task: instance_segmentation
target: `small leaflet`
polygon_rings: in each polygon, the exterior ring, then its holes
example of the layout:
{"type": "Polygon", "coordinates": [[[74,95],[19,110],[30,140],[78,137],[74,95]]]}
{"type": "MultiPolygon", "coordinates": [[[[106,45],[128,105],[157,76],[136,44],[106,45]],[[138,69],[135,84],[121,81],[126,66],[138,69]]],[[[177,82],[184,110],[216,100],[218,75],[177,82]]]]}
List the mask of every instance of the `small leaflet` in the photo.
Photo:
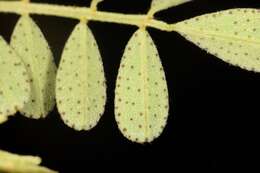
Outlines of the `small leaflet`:
{"type": "Polygon", "coordinates": [[[1,116],[0,117],[0,124],[1,124],[7,121],[7,117],[3,115],[1,116]]]}
{"type": "Polygon", "coordinates": [[[15,114],[17,111],[23,108],[25,103],[29,100],[30,94],[30,90],[29,79],[28,74],[24,65],[20,58],[17,55],[10,47],[1,36],[0,39],[0,93],[0,122],[3,122],[7,120],[7,116],[15,114]]]}
{"type": "Polygon", "coordinates": [[[16,162],[21,162],[30,164],[34,164],[39,165],[41,162],[41,158],[36,156],[23,156],[16,154],[10,153],[6,151],[2,150],[0,150],[0,158],[5,158],[3,159],[8,160],[16,162]]]}
{"type": "Polygon", "coordinates": [[[25,16],[21,16],[15,27],[14,31],[11,38],[11,45],[15,50],[21,58],[25,65],[30,76],[29,82],[31,86],[31,96],[29,101],[21,111],[21,113],[28,117],[36,119],[46,117],[48,113],[52,110],[55,104],[55,87],[56,67],[52,53],[48,44],[43,34],[40,29],[28,15],[23,15],[25,16]]]}
{"type": "Polygon", "coordinates": [[[57,81],[56,92],[57,106],[63,120],[68,126],[76,130],[89,130],[97,124],[104,111],[106,99],[106,85],[102,60],[95,38],[85,22],[81,22],[74,28],[64,48],[57,74],[57,81]]]}
{"type": "Polygon", "coordinates": [[[118,126],[123,135],[130,140],[138,143],[151,142],[160,135],[165,127],[167,121],[169,105],[167,84],[164,72],[158,53],[157,49],[153,41],[148,32],[142,29],[138,29],[133,35],[126,47],[121,61],[116,83],[115,96],[115,115],[118,126]]]}
{"type": "Polygon", "coordinates": [[[231,9],[204,15],[192,18],[178,23],[173,26],[175,31],[179,32],[183,36],[188,40],[192,42],[201,48],[221,59],[226,62],[250,71],[260,72],[260,14],[258,10],[254,9],[231,9]]]}
{"type": "Polygon", "coordinates": [[[24,156],[11,153],[1,150],[0,151],[0,172],[7,173],[11,172],[20,173],[57,173],[57,172],[44,167],[38,165],[41,163],[41,159],[40,157],[32,156],[24,156]]]}
{"type": "Polygon", "coordinates": [[[152,0],[151,6],[151,10],[152,14],[153,14],[160,11],[165,10],[172,7],[185,3],[190,1],[192,0],[152,0]]]}

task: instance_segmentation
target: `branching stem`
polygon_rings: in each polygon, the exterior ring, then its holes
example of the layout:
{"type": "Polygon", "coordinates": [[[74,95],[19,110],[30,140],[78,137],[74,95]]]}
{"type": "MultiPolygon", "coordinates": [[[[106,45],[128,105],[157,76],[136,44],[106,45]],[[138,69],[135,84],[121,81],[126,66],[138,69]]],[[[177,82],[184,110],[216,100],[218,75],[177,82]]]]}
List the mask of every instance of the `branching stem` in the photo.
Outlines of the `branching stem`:
{"type": "Polygon", "coordinates": [[[152,27],[160,30],[169,32],[174,31],[174,24],[168,24],[162,21],[157,20],[153,18],[149,15],[127,14],[100,11],[96,11],[86,7],[82,7],[66,6],[49,4],[26,2],[28,3],[24,3],[24,1],[13,1],[15,2],[0,1],[0,12],[8,13],[23,14],[29,14],[46,15],[62,17],[71,18],[80,20],[84,19],[103,22],[109,22],[121,24],[131,25],[152,27]]]}

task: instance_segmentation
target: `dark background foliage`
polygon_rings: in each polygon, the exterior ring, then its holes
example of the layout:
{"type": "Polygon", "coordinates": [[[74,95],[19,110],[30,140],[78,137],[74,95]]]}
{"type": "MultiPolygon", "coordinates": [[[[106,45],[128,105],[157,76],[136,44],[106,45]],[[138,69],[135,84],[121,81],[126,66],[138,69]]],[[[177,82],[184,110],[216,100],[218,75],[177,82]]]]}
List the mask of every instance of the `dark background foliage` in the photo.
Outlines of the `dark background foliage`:
{"type": "MultiPolygon", "coordinates": [[[[114,117],[113,104],[115,81],[122,53],[127,42],[137,27],[107,23],[90,22],[89,25],[93,32],[100,48],[103,59],[108,88],[108,98],[105,113],[96,127],[89,132],[77,132],[63,124],[55,107],[46,119],[38,120],[31,120],[18,114],[0,127],[0,148],[17,153],[38,155],[42,157],[44,165],[64,173],[68,172],[87,172],[92,168],[96,169],[117,167],[123,164],[128,169],[140,170],[137,166],[144,165],[148,168],[158,168],[164,169],[169,168],[172,172],[178,169],[207,170],[220,170],[224,168],[247,168],[255,165],[258,160],[250,159],[257,155],[256,150],[259,145],[258,139],[259,123],[260,74],[243,70],[225,63],[219,59],[205,52],[183,38],[175,32],[169,33],[149,28],[148,29],[158,48],[167,77],[170,100],[170,108],[168,124],[161,136],[152,143],[143,145],[133,143],[124,138],[118,130],[114,117]],[[160,161],[166,163],[161,165],[160,161]]],[[[203,14],[233,8],[260,8],[259,0],[195,0],[194,2],[188,3],[157,14],[155,18],[172,23],[203,14]]],[[[66,40],[77,22],[76,20],[55,17],[32,15],[33,18],[43,31],[54,53],[56,64],[59,64],[61,53],[66,40]]],[[[100,5],[100,10],[128,13],[144,14],[149,10],[150,0],[107,0],[100,5]]],[[[0,34],[8,41],[18,17],[17,15],[0,13],[0,34]]],[[[36,0],[42,2],[65,5],[86,6],[90,4],[88,0],[36,0]]]]}

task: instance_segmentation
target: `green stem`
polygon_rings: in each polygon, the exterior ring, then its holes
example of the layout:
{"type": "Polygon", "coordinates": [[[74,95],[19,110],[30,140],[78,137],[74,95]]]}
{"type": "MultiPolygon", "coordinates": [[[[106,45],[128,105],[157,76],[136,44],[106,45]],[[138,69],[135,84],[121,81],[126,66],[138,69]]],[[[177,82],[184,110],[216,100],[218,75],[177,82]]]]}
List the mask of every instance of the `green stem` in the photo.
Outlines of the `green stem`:
{"type": "Polygon", "coordinates": [[[28,14],[46,15],[62,17],[77,19],[81,20],[84,19],[103,22],[109,22],[121,24],[141,26],[146,26],[155,28],[164,31],[174,31],[174,28],[172,24],[168,24],[162,21],[157,20],[148,15],[144,15],[126,14],[110,12],[98,11],[94,11],[91,9],[86,7],[82,7],[68,6],[48,4],[38,3],[34,3],[30,2],[26,3],[17,1],[13,2],[2,1],[0,4],[0,12],[9,13],[24,14],[28,14]]]}

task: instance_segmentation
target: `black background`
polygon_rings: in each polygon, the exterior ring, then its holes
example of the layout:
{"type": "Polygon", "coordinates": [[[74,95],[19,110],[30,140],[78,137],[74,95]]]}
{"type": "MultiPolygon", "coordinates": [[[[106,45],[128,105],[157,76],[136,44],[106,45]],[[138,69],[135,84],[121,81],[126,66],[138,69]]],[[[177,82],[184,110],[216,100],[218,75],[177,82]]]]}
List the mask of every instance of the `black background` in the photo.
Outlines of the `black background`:
{"type": "MultiPolygon", "coordinates": [[[[168,124],[160,137],[150,144],[141,145],[130,142],[122,136],[118,129],[114,118],[113,103],[115,82],[121,56],[127,42],[137,27],[110,23],[90,22],[89,25],[93,32],[99,45],[103,60],[108,89],[108,96],[105,113],[96,127],[89,132],[77,132],[65,125],[61,120],[56,108],[50,113],[46,119],[38,120],[32,120],[19,115],[10,118],[8,122],[0,126],[0,148],[16,153],[38,155],[43,158],[43,165],[50,167],[61,172],[88,172],[92,169],[111,168],[118,168],[122,163],[125,169],[139,170],[139,166],[143,165],[147,168],[157,168],[164,169],[168,168],[172,171],[179,169],[184,170],[188,169],[197,170],[220,170],[228,168],[231,170],[235,168],[249,168],[259,162],[252,157],[257,156],[256,151],[259,145],[259,126],[260,74],[243,70],[225,63],[219,59],[207,53],[173,32],[169,33],[150,28],[148,29],[158,48],[168,83],[170,102],[170,110],[168,124]]],[[[203,14],[233,8],[260,8],[259,0],[196,0],[160,13],[155,18],[172,23],[203,14]]],[[[32,15],[33,19],[39,25],[47,39],[54,53],[56,64],[59,64],[60,56],[66,40],[76,24],[77,20],[47,16],[32,15]]],[[[144,14],[149,10],[150,0],[107,0],[100,5],[100,10],[127,13],[144,14]]],[[[8,42],[18,17],[17,15],[0,13],[0,33],[8,42]]],[[[88,6],[90,2],[86,0],[60,0],[50,1],[37,0],[37,2],[47,2],[57,4],[81,6],[88,6]]]]}

